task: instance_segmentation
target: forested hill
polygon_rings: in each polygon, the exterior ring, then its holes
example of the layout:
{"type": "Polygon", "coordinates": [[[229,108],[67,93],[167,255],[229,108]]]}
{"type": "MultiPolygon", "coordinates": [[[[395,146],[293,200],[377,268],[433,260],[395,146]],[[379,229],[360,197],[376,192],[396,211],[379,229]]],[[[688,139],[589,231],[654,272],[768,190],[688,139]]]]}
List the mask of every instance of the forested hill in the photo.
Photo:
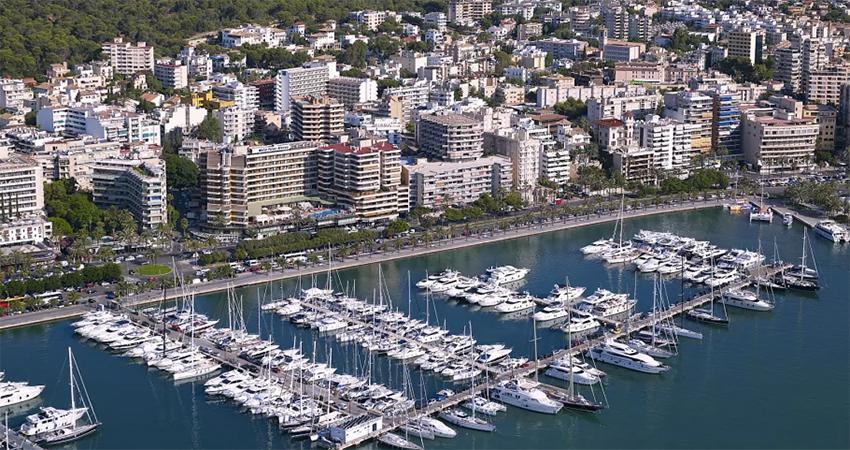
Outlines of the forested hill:
{"type": "Polygon", "coordinates": [[[441,1],[429,0],[0,0],[0,76],[35,76],[43,73],[50,64],[65,61],[70,65],[88,60],[98,54],[101,43],[121,34],[131,41],[144,41],[156,46],[156,55],[172,55],[180,49],[186,38],[195,34],[248,22],[265,23],[279,22],[285,25],[300,20],[309,24],[331,19],[341,20],[351,11],[365,9],[413,10],[423,6],[432,10],[441,1]]]}

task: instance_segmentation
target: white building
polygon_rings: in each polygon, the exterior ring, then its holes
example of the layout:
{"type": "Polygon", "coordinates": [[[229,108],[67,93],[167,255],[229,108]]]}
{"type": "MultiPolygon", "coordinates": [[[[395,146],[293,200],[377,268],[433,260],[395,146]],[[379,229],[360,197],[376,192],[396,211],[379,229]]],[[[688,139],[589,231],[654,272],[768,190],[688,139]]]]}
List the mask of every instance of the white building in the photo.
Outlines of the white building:
{"type": "Polygon", "coordinates": [[[286,69],[278,72],[276,79],[276,94],[275,109],[280,112],[287,113],[291,110],[291,98],[311,95],[325,95],[328,89],[327,85],[329,80],[338,76],[335,63],[329,62],[306,67],[286,69]]]}
{"type": "Polygon", "coordinates": [[[219,125],[222,132],[222,136],[225,142],[235,143],[240,141],[253,132],[255,121],[255,110],[245,110],[237,106],[231,106],[213,111],[215,118],[219,121],[219,125]]]}
{"type": "Polygon", "coordinates": [[[329,80],[327,94],[331,97],[341,101],[347,108],[357,103],[376,101],[378,98],[378,86],[375,80],[368,78],[342,77],[338,77],[329,80]]]}
{"type": "Polygon", "coordinates": [[[212,89],[214,97],[221,100],[232,101],[238,107],[246,111],[255,111],[259,109],[259,91],[255,86],[247,85],[237,81],[233,81],[222,85],[214,86],[212,89]]]}
{"type": "Polygon", "coordinates": [[[43,216],[39,214],[33,214],[25,217],[0,220],[0,246],[12,246],[28,244],[37,244],[52,238],[52,223],[43,216]]]}
{"type": "Polygon", "coordinates": [[[144,160],[136,159],[108,159],[99,161],[94,164],[92,176],[92,197],[95,204],[102,207],[114,207],[129,210],[144,229],[154,229],[159,225],[167,222],[167,197],[165,161],[157,158],[144,160]]]}
{"type": "Polygon", "coordinates": [[[13,153],[9,156],[0,160],[0,215],[5,218],[21,217],[33,214],[41,214],[44,204],[43,181],[42,168],[38,161],[28,156],[13,153]]]}
{"type": "Polygon", "coordinates": [[[152,71],[154,67],[154,48],[143,42],[132,43],[123,41],[122,37],[117,37],[111,42],[102,44],[102,51],[109,59],[110,63],[114,69],[115,73],[123,75],[132,75],[139,72],[152,71]]]}
{"type": "Polygon", "coordinates": [[[0,109],[6,109],[18,111],[23,111],[26,102],[32,99],[32,91],[25,86],[23,80],[3,78],[0,81],[0,109]]]}
{"type": "Polygon", "coordinates": [[[165,89],[185,89],[188,85],[188,67],[178,60],[169,58],[157,60],[154,66],[154,75],[162,84],[165,89]]]}
{"type": "Polygon", "coordinates": [[[146,118],[134,112],[111,106],[102,105],[95,107],[76,107],[54,106],[43,108],[38,112],[36,117],[38,126],[42,129],[51,132],[72,136],[88,135],[100,139],[104,139],[129,142],[144,142],[157,145],[161,145],[161,134],[159,124],[146,118]]]}
{"type": "Polygon", "coordinates": [[[511,190],[512,171],[510,159],[502,156],[489,156],[470,161],[458,162],[432,161],[418,160],[415,164],[404,167],[409,172],[410,186],[410,207],[420,207],[436,208],[454,205],[465,205],[473,202],[485,193],[495,195],[502,189],[511,190]]]}

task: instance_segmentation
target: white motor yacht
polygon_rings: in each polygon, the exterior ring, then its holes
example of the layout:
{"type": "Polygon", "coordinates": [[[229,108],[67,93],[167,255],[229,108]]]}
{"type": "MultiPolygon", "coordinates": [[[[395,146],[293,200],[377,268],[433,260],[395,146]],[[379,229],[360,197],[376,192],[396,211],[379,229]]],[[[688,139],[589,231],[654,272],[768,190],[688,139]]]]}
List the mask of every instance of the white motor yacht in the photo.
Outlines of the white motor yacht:
{"type": "Polygon", "coordinates": [[[590,244],[583,247],[580,250],[583,254],[588,255],[595,255],[609,250],[614,247],[615,243],[612,239],[602,239],[595,241],[590,244]]]}
{"type": "Polygon", "coordinates": [[[509,265],[504,265],[506,266],[492,267],[487,269],[485,277],[487,281],[498,285],[514,283],[523,279],[528,273],[530,269],[524,268],[519,268],[509,265]]]}
{"type": "Polygon", "coordinates": [[[575,313],[570,318],[568,322],[561,326],[561,330],[566,333],[575,334],[573,335],[589,333],[598,329],[602,325],[593,317],[595,316],[589,314],[575,313]]]}
{"type": "Polygon", "coordinates": [[[569,360],[565,359],[559,359],[550,363],[544,374],[547,376],[568,382],[572,380],[575,383],[586,385],[593,385],[601,381],[600,377],[587,371],[579,365],[571,364],[569,360]]]}
{"type": "Polygon", "coordinates": [[[0,382],[0,408],[29,401],[39,396],[44,389],[44,385],[30,385],[24,382],[0,382]]]}
{"type": "Polygon", "coordinates": [[[506,407],[500,403],[494,402],[480,396],[477,396],[462,404],[464,408],[474,411],[475,414],[483,414],[489,416],[495,416],[500,412],[506,411],[506,407]]]}
{"type": "Polygon", "coordinates": [[[491,432],[495,430],[495,426],[485,420],[468,414],[463,410],[456,408],[451,408],[442,411],[439,413],[439,417],[444,420],[457,426],[478,431],[491,432]]]}
{"type": "Polygon", "coordinates": [[[528,295],[524,296],[512,296],[506,301],[495,306],[495,310],[501,313],[512,313],[529,310],[535,307],[535,302],[528,295]]]}
{"type": "Polygon", "coordinates": [[[774,309],[774,305],[757,297],[756,293],[746,290],[740,289],[738,290],[731,290],[724,292],[720,299],[720,302],[728,306],[730,306],[757,311],[769,311],[774,309]]]}
{"type": "Polygon", "coordinates": [[[491,389],[491,397],[509,405],[536,412],[551,414],[555,414],[563,408],[563,404],[549,398],[543,391],[538,388],[539,383],[529,379],[523,378],[513,380],[505,381],[498,384],[491,389]]]}
{"type": "Polygon", "coordinates": [[[88,408],[84,407],[65,410],[52,407],[41,407],[38,413],[27,416],[26,421],[20,428],[21,434],[30,437],[52,432],[75,425],[86,413],[88,408]]]}
{"type": "Polygon", "coordinates": [[[545,323],[567,318],[569,313],[565,307],[560,305],[551,305],[545,307],[541,310],[537,311],[533,314],[533,319],[538,323],[545,323]]]}
{"type": "Polygon", "coordinates": [[[843,227],[834,221],[832,220],[824,220],[819,222],[818,222],[814,228],[817,234],[835,243],[843,243],[850,242],[850,233],[843,227]]]}
{"type": "Polygon", "coordinates": [[[669,370],[669,367],[659,362],[650,356],[639,352],[628,345],[618,342],[609,339],[604,343],[589,350],[586,354],[589,358],[637,371],[656,374],[669,370]]]}

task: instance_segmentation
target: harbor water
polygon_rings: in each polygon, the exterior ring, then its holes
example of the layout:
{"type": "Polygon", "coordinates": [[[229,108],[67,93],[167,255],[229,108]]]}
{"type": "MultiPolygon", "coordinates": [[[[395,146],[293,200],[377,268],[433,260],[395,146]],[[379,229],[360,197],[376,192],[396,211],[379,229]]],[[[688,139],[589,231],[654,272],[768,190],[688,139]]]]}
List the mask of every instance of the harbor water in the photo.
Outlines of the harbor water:
{"type": "MultiPolygon", "coordinates": [[[[496,433],[458,430],[458,438],[424,442],[427,448],[454,449],[577,448],[841,448],[850,447],[850,246],[840,246],[810,235],[823,289],[816,293],[777,292],[774,312],[756,312],[729,308],[729,329],[688,322],[684,326],[704,333],[703,341],[682,339],[678,356],[666,361],[673,368],[659,377],[600,365],[609,375],[603,390],[610,407],[594,415],[564,411],[553,417],[510,408],[495,419],[496,433]]],[[[0,368],[8,379],[46,385],[41,404],[68,407],[66,348],[71,345],[102,426],[98,433],[70,445],[78,449],[211,448],[301,448],[310,444],[290,441],[271,421],[239,412],[235,404],[207,398],[201,382],[177,384],[162,372],[109,353],[72,335],[71,320],[0,332],[0,368]]],[[[613,223],[568,230],[459,250],[384,263],[379,269],[387,289],[380,289],[377,264],[333,273],[333,286],[377,302],[382,301],[416,317],[446,325],[453,333],[471,332],[480,343],[504,343],[514,349],[514,355],[533,357],[535,333],[540,356],[566,346],[565,333],[543,327],[534,332],[530,316],[507,317],[441,298],[426,299],[412,284],[426,275],[450,267],[468,275],[480,274],[489,266],[509,264],[531,269],[522,289],[541,297],[568,277],[571,285],[585,286],[589,294],[598,287],[637,295],[639,309],[646,312],[652,305],[652,277],[635,274],[631,266],[610,266],[582,256],[578,248],[596,239],[612,236],[613,223]]],[[[406,368],[384,357],[369,358],[359,347],[296,328],[276,315],[259,313],[258,302],[296,293],[297,287],[326,286],[326,276],[236,290],[248,330],[272,338],[283,347],[301,345],[305,353],[321,362],[329,361],[342,372],[361,374],[368,368],[373,379],[400,389],[406,368]]],[[[803,226],[784,227],[779,220],[772,224],[749,223],[745,215],[734,216],[718,208],[626,220],[623,237],[628,238],[641,229],[667,231],[704,240],[726,248],[759,248],[771,259],[775,243],[779,255],[788,262],[800,262],[803,226]]],[[[195,309],[227,324],[228,304],[225,292],[196,297],[195,309]]],[[[409,371],[416,396],[431,396],[444,385],[435,377],[409,371]]],[[[682,294],[680,281],[671,279],[664,285],[671,302],[682,294]]],[[[12,407],[9,425],[21,423],[24,407],[12,407]]],[[[603,398],[599,387],[581,392],[603,398]]],[[[540,381],[560,383],[541,374],[540,381]]]]}

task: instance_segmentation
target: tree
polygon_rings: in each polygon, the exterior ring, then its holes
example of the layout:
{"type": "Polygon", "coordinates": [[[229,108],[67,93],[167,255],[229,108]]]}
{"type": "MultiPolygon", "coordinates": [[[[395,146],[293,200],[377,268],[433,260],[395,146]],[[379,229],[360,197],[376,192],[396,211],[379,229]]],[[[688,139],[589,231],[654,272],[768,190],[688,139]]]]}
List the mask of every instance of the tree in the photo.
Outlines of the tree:
{"type": "Polygon", "coordinates": [[[510,207],[515,210],[519,210],[524,206],[524,202],[520,194],[516,191],[511,191],[504,196],[503,200],[506,206],[510,207]]]}
{"type": "Polygon", "coordinates": [[[575,98],[568,98],[566,101],[554,104],[553,108],[556,113],[566,116],[570,120],[574,120],[587,115],[587,105],[582,101],[575,98]]]}
{"type": "Polygon", "coordinates": [[[197,128],[196,136],[200,139],[206,139],[215,142],[222,142],[223,138],[219,122],[212,113],[208,113],[207,115],[197,128]]]}
{"type": "Polygon", "coordinates": [[[37,124],[37,117],[35,112],[34,111],[30,111],[25,114],[25,125],[30,126],[36,126],[37,124]]]}
{"type": "Polygon", "coordinates": [[[396,236],[407,232],[410,228],[409,223],[401,219],[398,219],[388,224],[385,230],[387,236],[396,236]]]}
{"type": "Polygon", "coordinates": [[[340,54],[338,58],[341,62],[357,68],[362,68],[366,67],[366,56],[368,48],[364,42],[360,41],[356,41],[346,47],[344,51],[340,54]]]}
{"type": "Polygon", "coordinates": [[[382,61],[399,52],[399,45],[397,40],[385,35],[380,35],[370,40],[368,47],[371,52],[377,55],[382,61]]]}
{"type": "MultiPolygon", "coordinates": [[[[166,153],[163,158],[166,163],[166,177],[169,190],[179,190],[198,187],[199,177],[199,170],[196,164],[188,158],[171,153],[166,153]]],[[[199,127],[199,136],[200,134],[200,125],[199,127]]]]}
{"type": "Polygon", "coordinates": [[[156,109],[156,105],[149,101],[144,99],[141,99],[138,104],[136,109],[138,112],[149,113],[155,109],[156,109]]]}
{"type": "Polygon", "coordinates": [[[49,220],[52,225],[53,235],[61,237],[66,236],[73,234],[73,229],[69,223],[64,218],[58,217],[50,217],[49,220]]]}
{"type": "Polygon", "coordinates": [[[463,99],[463,90],[459,87],[458,87],[454,89],[453,93],[453,97],[455,101],[459,101],[463,99]]]}

